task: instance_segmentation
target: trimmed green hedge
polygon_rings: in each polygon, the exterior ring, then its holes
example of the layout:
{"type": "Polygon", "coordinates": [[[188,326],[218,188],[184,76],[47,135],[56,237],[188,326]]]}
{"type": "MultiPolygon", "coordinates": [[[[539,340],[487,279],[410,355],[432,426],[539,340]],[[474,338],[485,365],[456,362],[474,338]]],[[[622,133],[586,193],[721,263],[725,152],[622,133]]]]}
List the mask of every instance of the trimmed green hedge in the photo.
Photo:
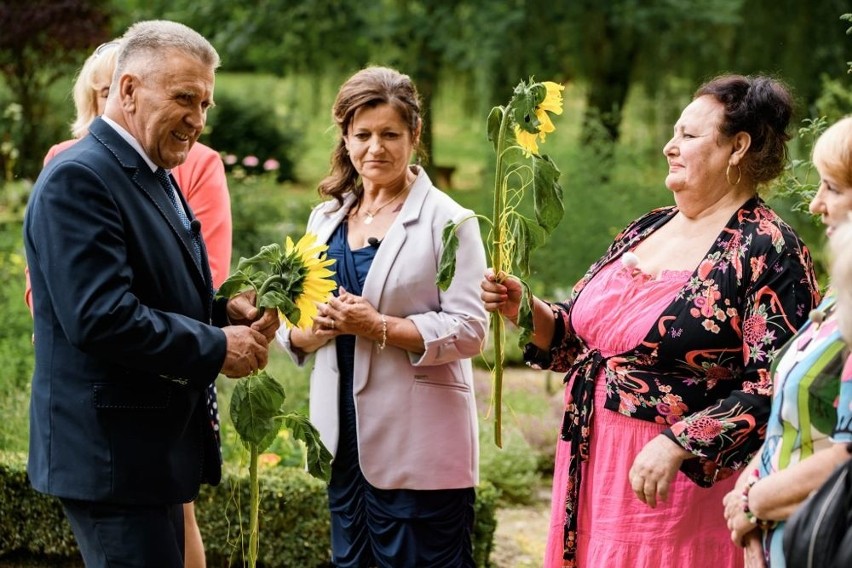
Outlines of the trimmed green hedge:
{"type": "MultiPolygon", "coordinates": [[[[266,568],[301,566],[320,568],[330,566],[330,543],[325,484],[297,469],[277,467],[261,470],[261,516],[259,566],[266,568]]],[[[81,565],[75,542],[58,500],[38,493],[31,488],[26,475],[26,455],[0,452],[0,567],[25,566],[34,568],[81,565]]],[[[247,475],[226,470],[218,487],[203,486],[195,508],[204,541],[209,567],[239,566],[243,548],[248,541],[241,541],[240,524],[247,535],[249,501],[247,475]]],[[[489,482],[483,482],[477,490],[474,550],[478,567],[488,567],[496,525],[496,508],[498,492],[489,482]]]]}

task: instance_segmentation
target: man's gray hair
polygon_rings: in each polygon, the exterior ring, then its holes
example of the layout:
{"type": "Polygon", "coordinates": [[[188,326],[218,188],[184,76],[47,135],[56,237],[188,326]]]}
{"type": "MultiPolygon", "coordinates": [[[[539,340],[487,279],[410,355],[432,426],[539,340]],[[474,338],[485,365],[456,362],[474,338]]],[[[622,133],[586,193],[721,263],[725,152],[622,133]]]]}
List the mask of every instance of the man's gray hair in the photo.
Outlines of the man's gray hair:
{"type": "Polygon", "coordinates": [[[116,65],[114,80],[125,71],[129,63],[141,55],[148,61],[142,64],[146,69],[149,64],[157,65],[157,58],[162,57],[163,51],[174,50],[182,52],[197,59],[214,70],[220,66],[220,59],[216,50],[204,37],[194,30],[183,24],[164,20],[152,20],[138,22],[132,25],[121,38],[121,44],[116,65]]]}

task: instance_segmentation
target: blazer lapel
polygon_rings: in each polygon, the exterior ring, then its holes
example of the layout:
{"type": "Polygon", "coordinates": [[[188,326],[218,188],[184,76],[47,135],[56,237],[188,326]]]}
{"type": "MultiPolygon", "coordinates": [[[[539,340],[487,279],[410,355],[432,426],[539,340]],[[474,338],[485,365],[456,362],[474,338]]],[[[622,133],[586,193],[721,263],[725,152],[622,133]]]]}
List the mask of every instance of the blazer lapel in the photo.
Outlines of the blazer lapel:
{"type": "Polygon", "coordinates": [[[410,227],[418,222],[426,197],[432,186],[431,182],[425,172],[421,169],[397,218],[386,234],[376,254],[364,285],[363,296],[379,310],[383,290],[396,260],[409,235],[410,227]]]}
{"type": "Polygon", "coordinates": [[[349,193],[344,198],[343,205],[337,209],[332,209],[333,205],[335,201],[328,202],[328,211],[323,210],[318,213],[321,217],[317,219],[316,225],[313,228],[318,243],[327,243],[335,229],[344,221],[355,200],[354,194],[349,193]]]}

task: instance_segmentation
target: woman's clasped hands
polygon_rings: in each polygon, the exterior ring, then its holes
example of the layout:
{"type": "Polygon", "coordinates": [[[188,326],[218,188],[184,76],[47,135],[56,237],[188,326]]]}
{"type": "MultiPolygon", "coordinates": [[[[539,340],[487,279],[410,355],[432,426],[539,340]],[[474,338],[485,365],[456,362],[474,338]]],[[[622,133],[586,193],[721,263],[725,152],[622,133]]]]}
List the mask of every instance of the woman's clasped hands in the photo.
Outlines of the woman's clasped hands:
{"type": "Polygon", "coordinates": [[[362,297],[350,293],[340,286],[338,296],[331,298],[327,303],[317,304],[318,313],[314,321],[312,330],[317,336],[329,339],[342,334],[348,334],[372,337],[381,334],[381,315],[370,303],[362,297]]]}

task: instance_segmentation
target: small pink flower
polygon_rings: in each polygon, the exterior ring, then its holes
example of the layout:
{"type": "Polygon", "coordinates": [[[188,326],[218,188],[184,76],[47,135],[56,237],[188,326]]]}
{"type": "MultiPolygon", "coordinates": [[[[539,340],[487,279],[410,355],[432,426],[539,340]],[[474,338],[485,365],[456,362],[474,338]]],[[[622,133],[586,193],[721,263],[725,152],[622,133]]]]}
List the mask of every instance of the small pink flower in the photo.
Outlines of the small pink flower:
{"type": "Polygon", "coordinates": [[[250,155],[243,158],[242,162],[244,166],[249,167],[255,167],[259,165],[259,160],[256,156],[250,155]]]}
{"type": "Polygon", "coordinates": [[[223,160],[225,164],[231,166],[236,164],[238,160],[236,155],[232,154],[228,154],[224,156],[223,160]]]}
{"type": "Polygon", "coordinates": [[[264,171],[271,171],[278,170],[280,166],[279,162],[272,158],[271,158],[264,161],[263,166],[264,171]]]}

